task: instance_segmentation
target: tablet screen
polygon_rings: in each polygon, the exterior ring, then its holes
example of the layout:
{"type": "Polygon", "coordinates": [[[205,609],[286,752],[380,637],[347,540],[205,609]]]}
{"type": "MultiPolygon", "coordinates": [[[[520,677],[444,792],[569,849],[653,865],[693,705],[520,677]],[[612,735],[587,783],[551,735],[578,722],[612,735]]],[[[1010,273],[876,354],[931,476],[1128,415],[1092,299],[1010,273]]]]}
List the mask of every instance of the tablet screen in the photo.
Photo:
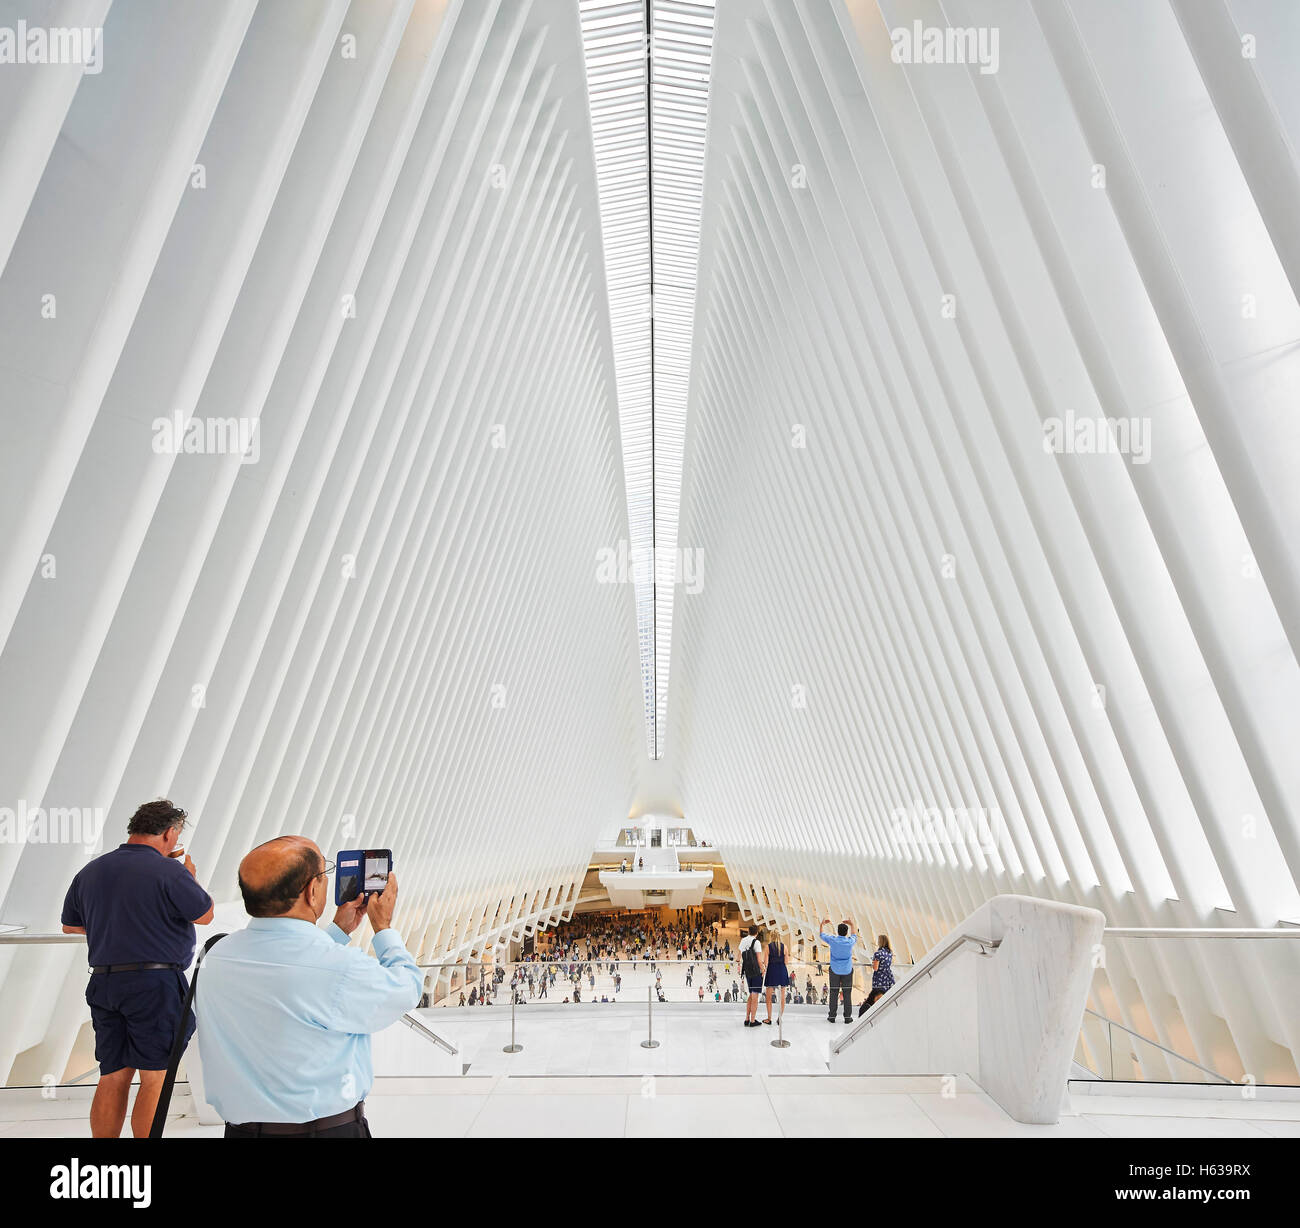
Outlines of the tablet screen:
{"type": "Polygon", "coordinates": [[[386,856],[375,857],[367,856],[365,860],[365,876],[363,889],[366,893],[381,892],[386,888],[389,869],[389,862],[386,856]]]}

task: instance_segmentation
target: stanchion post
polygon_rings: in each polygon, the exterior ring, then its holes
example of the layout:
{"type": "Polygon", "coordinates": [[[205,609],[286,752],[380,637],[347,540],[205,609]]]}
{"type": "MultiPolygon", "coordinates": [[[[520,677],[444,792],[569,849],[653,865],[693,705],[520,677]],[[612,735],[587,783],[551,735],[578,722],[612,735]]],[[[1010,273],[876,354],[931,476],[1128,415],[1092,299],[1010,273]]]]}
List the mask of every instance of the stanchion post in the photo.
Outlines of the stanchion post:
{"type": "Polygon", "coordinates": [[[516,1023],[515,1019],[517,998],[516,991],[512,988],[511,1015],[511,1043],[502,1049],[504,1053],[516,1053],[522,1050],[523,1046],[516,1043],[516,1023]]]}
{"type": "Polygon", "coordinates": [[[653,1039],[653,988],[648,985],[647,990],[648,1024],[648,1034],[647,1039],[641,1042],[641,1047],[649,1049],[659,1047],[659,1043],[653,1039]]]}
{"type": "Polygon", "coordinates": [[[786,1048],[791,1047],[791,1042],[784,1041],[783,1036],[783,1011],[778,1013],[777,1025],[778,1027],[778,1038],[771,1042],[771,1047],[786,1048]]]}

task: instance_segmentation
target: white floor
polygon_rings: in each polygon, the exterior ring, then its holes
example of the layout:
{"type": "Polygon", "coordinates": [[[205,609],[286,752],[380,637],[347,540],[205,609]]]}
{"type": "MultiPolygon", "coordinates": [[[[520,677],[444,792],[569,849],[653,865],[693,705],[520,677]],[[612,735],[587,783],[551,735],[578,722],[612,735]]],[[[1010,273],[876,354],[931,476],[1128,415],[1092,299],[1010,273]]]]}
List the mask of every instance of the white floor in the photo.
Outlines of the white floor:
{"type": "Polygon", "coordinates": [[[828,1024],[824,1007],[788,1008],[779,1030],[777,1025],[743,1028],[743,1005],[654,1004],[652,1022],[643,1003],[622,1002],[615,1004],[526,1005],[516,1008],[515,1037],[524,1050],[514,1055],[502,1052],[511,1039],[510,1007],[435,1009],[419,1012],[433,1030],[459,1048],[461,1062],[471,1074],[619,1076],[646,1073],[729,1076],[759,1073],[826,1074],[829,1042],[849,1030],[843,1023],[828,1024]],[[640,1043],[652,1035],[659,1047],[645,1050],[640,1043]],[[776,1048],[770,1043],[780,1036],[789,1042],[789,1048],[776,1048]]]}
{"type": "MultiPolygon", "coordinates": [[[[367,1101],[367,1112],[376,1137],[714,1137],[742,1132],[747,1137],[849,1136],[854,1137],[1218,1137],[1231,1138],[1300,1137],[1300,1103],[1199,1101],[1179,1097],[1076,1096],[1057,1126],[1026,1126],[1013,1121],[966,1078],[946,1092],[938,1078],[913,1076],[883,1078],[762,1074],[727,1076],[538,1077],[471,1074],[463,1078],[380,1079],[367,1101]]],[[[39,1089],[0,1089],[0,1137],[86,1137],[89,1088],[59,1089],[54,1099],[42,1099],[39,1089]]],[[[221,1126],[203,1126],[194,1118],[188,1093],[177,1096],[168,1137],[220,1137],[221,1126]]]]}
{"type": "MultiPolygon", "coordinates": [[[[1013,1121],[967,1077],[844,1077],[827,1073],[828,1044],[848,1030],[842,1023],[828,1024],[822,1009],[787,1009],[783,1030],[790,1048],[773,1048],[777,1027],[742,1028],[743,1008],[680,1003],[654,1009],[655,1049],[641,1048],[648,1031],[644,1004],[533,1005],[516,1008],[516,1038],[523,1048],[517,1055],[501,1052],[510,1039],[510,1008],[437,1008],[421,1013],[430,1027],[460,1050],[447,1066],[463,1075],[378,1078],[367,1099],[368,1116],[377,1137],[713,1137],[734,1132],[753,1137],[853,1136],[858,1137],[1300,1137],[1300,1100],[1200,1099],[1194,1089],[1098,1089],[1070,1096],[1058,1125],[1030,1127],[1013,1121]]],[[[40,1089],[0,1089],[0,1136],[87,1137],[90,1085],[42,1094],[40,1089]]],[[[219,1137],[222,1128],[199,1123],[186,1085],[180,1085],[167,1134],[182,1137],[219,1137]]]]}

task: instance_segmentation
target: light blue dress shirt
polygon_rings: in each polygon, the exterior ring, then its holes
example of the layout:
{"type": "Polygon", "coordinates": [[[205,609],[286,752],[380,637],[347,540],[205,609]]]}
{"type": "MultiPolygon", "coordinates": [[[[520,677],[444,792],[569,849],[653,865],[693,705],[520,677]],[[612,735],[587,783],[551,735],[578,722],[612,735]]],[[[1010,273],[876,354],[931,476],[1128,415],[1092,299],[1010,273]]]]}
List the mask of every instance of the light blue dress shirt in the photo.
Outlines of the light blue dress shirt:
{"type": "Polygon", "coordinates": [[[856,933],[842,936],[837,933],[829,933],[821,932],[818,937],[830,948],[830,963],[831,971],[839,975],[849,974],[852,970],[852,953],[858,939],[856,933]]]}
{"type": "Polygon", "coordinates": [[[299,918],[253,918],[245,929],[230,934],[214,946],[202,962],[196,998],[197,1036],[207,1099],[227,1122],[308,1122],[346,1111],[366,1096],[373,1080],[370,1033],[386,1028],[420,1002],[424,976],[394,929],[373,935],[374,958],[348,944],[348,936],[333,923],[319,927],[299,918]]]}

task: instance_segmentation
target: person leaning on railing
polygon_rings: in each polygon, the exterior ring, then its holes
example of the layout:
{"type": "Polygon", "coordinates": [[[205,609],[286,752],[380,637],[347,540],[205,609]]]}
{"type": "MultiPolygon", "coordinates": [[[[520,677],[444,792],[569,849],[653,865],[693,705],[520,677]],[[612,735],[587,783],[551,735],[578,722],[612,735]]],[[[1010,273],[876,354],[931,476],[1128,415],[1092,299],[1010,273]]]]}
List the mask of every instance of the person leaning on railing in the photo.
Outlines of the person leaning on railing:
{"type": "Polygon", "coordinates": [[[892,970],[893,953],[888,936],[881,933],[878,937],[878,946],[872,957],[872,987],[863,1009],[869,1009],[876,1001],[893,987],[895,980],[892,970]]]}
{"type": "Polygon", "coordinates": [[[330,891],[328,877],[332,868],[314,842],[301,836],[284,836],[265,843],[248,853],[239,866],[239,884],[250,923],[215,945],[204,960],[195,1006],[207,1098],[227,1123],[225,1137],[371,1137],[363,1102],[372,1082],[371,1034],[396,1022],[420,1000],[424,975],[391,924],[397,897],[397,877],[389,873],[386,888],[338,907],[332,924],[317,928],[330,891]],[[365,916],[373,925],[375,959],[347,942],[365,916]]]}

